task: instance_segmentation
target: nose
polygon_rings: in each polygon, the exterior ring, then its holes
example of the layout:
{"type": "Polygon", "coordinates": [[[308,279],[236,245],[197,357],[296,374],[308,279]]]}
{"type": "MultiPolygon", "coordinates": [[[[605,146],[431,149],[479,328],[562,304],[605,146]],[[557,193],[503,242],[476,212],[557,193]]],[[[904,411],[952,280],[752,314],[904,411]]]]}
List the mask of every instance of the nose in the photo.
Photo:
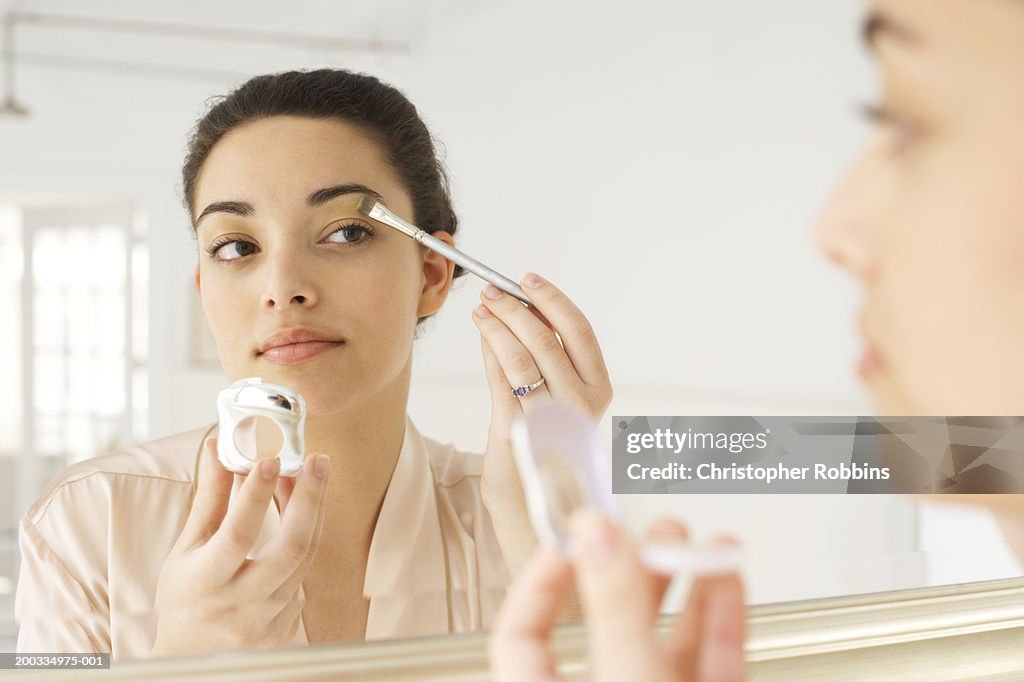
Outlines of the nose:
{"type": "Polygon", "coordinates": [[[875,221],[871,216],[877,203],[877,196],[880,183],[869,150],[849,170],[826,204],[820,215],[815,228],[815,240],[819,249],[827,259],[862,280],[871,276],[875,265],[875,235],[872,230],[875,221]]]}
{"type": "Polygon", "coordinates": [[[261,299],[261,307],[268,310],[281,310],[297,307],[312,307],[318,302],[318,293],[308,263],[304,263],[300,254],[290,249],[283,248],[277,252],[269,253],[265,260],[267,267],[267,277],[261,299]]]}

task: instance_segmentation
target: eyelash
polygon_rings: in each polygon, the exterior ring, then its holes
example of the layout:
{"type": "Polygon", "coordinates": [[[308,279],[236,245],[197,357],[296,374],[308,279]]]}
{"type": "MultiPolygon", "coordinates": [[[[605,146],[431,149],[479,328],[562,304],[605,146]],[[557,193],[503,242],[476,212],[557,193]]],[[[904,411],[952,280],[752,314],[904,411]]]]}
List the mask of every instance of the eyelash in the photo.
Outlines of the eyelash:
{"type": "MultiPolygon", "coordinates": [[[[361,231],[364,236],[357,242],[328,242],[330,243],[339,244],[346,248],[353,248],[369,241],[375,236],[375,231],[371,226],[356,222],[343,223],[327,235],[328,238],[344,230],[357,229],[361,231]]],[[[232,237],[220,237],[204,249],[211,258],[216,261],[229,264],[243,260],[248,254],[234,258],[221,258],[216,255],[224,246],[237,242],[253,244],[249,240],[232,237]]]]}
{"type": "Polygon", "coordinates": [[[890,130],[892,134],[897,136],[897,140],[891,151],[894,155],[904,151],[908,145],[914,141],[920,132],[919,126],[907,118],[899,115],[881,105],[870,103],[861,105],[860,114],[872,125],[880,128],[884,127],[890,130]]]}

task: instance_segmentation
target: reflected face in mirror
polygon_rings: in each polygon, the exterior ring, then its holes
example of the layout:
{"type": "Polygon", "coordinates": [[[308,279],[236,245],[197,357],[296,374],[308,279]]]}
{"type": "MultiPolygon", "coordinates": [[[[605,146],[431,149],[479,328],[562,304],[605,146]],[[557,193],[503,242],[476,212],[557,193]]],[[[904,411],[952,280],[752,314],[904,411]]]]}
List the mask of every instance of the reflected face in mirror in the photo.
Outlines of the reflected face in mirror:
{"type": "Polygon", "coordinates": [[[277,116],[244,123],[215,143],[197,178],[194,206],[199,253],[197,286],[224,370],[231,381],[252,375],[293,388],[305,397],[311,416],[340,410],[370,395],[405,385],[417,318],[437,312],[447,292],[448,267],[427,256],[414,241],[355,212],[361,188],[380,197],[392,210],[412,221],[412,201],[386,162],[378,144],[356,127],[337,120],[277,116]],[[296,337],[274,336],[297,330],[304,335],[296,337]]]}
{"type": "Polygon", "coordinates": [[[860,325],[867,349],[858,369],[881,413],[907,415],[1000,415],[1024,413],[1024,304],[1024,87],[1018,87],[1024,67],[1024,2],[937,0],[880,0],[869,3],[865,37],[881,72],[882,94],[870,113],[878,128],[823,212],[816,236],[827,255],[857,278],[865,291],[860,325]]]}

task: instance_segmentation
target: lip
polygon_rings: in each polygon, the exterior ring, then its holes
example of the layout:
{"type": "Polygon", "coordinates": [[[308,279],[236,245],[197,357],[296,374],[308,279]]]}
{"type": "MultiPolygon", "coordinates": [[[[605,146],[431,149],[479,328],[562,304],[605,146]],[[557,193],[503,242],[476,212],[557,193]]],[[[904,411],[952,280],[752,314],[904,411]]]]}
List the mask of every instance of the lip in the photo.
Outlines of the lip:
{"type": "Polygon", "coordinates": [[[860,315],[859,326],[863,340],[865,345],[864,350],[857,364],[857,374],[862,381],[867,381],[879,372],[883,368],[884,364],[880,353],[876,345],[866,329],[865,315],[860,315]]]}
{"type": "Polygon", "coordinates": [[[864,351],[857,364],[857,374],[862,381],[867,381],[879,372],[882,367],[882,362],[878,353],[870,344],[864,351]]]}
{"type": "Polygon", "coordinates": [[[295,327],[277,331],[266,338],[257,350],[257,356],[276,364],[292,364],[306,360],[344,344],[345,340],[337,335],[327,331],[304,327],[295,327]]]}

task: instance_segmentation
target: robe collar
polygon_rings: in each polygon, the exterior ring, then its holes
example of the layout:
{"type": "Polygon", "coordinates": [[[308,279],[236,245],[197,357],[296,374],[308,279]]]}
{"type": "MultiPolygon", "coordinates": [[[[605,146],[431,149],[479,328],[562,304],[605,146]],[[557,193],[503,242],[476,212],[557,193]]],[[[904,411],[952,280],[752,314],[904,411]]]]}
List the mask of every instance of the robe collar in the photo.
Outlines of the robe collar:
{"type": "MultiPolygon", "coordinates": [[[[448,558],[438,511],[434,477],[426,441],[407,416],[403,443],[381,507],[370,545],[362,593],[370,601],[365,639],[377,639],[396,636],[395,628],[421,632],[443,633],[451,630],[451,615],[448,558]],[[430,608],[417,608],[417,597],[430,604],[430,608]]],[[[268,511],[250,557],[275,535],[280,524],[280,512],[275,498],[268,511]]],[[[236,475],[231,494],[233,499],[245,478],[236,475]]],[[[308,645],[303,624],[295,645],[308,645]]]]}

